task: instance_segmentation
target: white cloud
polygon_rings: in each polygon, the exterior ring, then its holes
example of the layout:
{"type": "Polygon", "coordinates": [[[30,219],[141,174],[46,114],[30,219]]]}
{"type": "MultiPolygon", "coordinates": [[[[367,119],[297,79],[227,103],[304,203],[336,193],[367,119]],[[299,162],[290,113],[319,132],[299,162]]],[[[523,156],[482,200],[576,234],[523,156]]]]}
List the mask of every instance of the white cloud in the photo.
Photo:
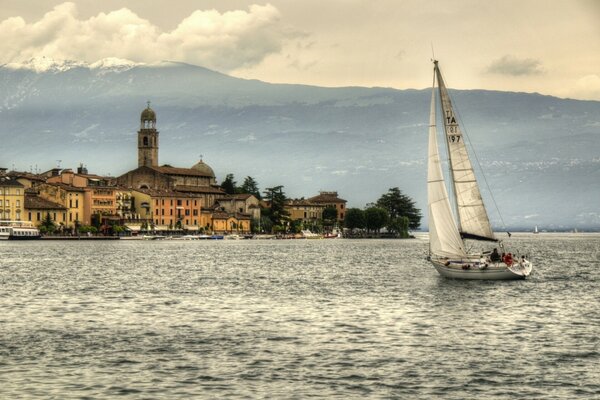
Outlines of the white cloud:
{"type": "Polygon", "coordinates": [[[248,10],[238,10],[221,13],[215,10],[197,10],[181,21],[173,31],[165,31],[126,8],[106,13],[101,13],[86,20],[79,19],[77,15],[77,5],[68,1],[57,6],[37,21],[28,24],[22,17],[12,17],[0,22],[0,63],[23,61],[34,57],[45,56],[57,59],[70,59],[91,62],[110,57],[115,57],[141,62],[153,62],[168,59],[193,63],[224,71],[257,64],[270,54],[279,52],[288,35],[280,24],[280,12],[271,5],[251,5],[248,10]]]}

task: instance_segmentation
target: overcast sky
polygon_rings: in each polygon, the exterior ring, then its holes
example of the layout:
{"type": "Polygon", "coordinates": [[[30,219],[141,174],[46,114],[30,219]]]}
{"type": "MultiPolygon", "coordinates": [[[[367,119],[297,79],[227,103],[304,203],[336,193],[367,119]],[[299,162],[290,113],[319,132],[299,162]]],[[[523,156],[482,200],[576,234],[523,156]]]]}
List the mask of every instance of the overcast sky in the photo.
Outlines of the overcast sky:
{"type": "Polygon", "coordinates": [[[93,62],[110,56],[148,63],[164,60],[181,61],[203,66],[236,76],[274,82],[301,83],[328,86],[379,86],[399,88],[423,88],[431,85],[432,44],[449,86],[454,88],[536,92],[564,97],[600,100],[600,0],[448,0],[444,1],[406,0],[274,0],[267,2],[232,0],[86,0],[70,2],[50,0],[0,0],[0,63],[16,62],[43,55],[59,59],[70,59],[93,62]]]}

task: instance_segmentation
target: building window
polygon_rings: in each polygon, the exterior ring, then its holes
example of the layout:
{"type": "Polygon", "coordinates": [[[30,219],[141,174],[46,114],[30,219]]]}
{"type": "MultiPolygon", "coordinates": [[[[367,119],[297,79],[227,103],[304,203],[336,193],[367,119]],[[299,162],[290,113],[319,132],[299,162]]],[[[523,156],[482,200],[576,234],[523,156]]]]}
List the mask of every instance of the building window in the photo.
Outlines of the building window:
{"type": "Polygon", "coordinates": [[[173,206],[173,201],[171,198],[170,203],[170,205],[173,206]]]}
{"type": "Polygon", "coordinates": [[[69,208],[70,208],[74,207],[72,205],[72,199],[69,199],[69,208]]]}
{"type": "Polygon", "coordinates": [[[173,216],[173,209],[170,209],[170,215],[173,216]]]}
{"type": "Polygon", "coordinates": [[[31,219],[32,215],[30,211],[28,214],[28,220],[31,221],[31,219]]]}
{"type": "Polygon", "coordinates": [[[20,200],[16,200],[16,207],[20,207],[20,200]]]}
{"type": "Polygon", "coordinates": [[[78,203],[78,199],[76,199],[75,206],[77,209],[79,207],[78,203]]]}
{"type": "Polygon", "coordinates": [[[20,220],[21,218],[21,214],[18,210],[15,215],[16,215],[16,220],[20,220]]]}
{"type": "Polygon", "coordinates": [[[41,213],[39,212],[37,212],[37,221],[41,221],[41,213]]]}

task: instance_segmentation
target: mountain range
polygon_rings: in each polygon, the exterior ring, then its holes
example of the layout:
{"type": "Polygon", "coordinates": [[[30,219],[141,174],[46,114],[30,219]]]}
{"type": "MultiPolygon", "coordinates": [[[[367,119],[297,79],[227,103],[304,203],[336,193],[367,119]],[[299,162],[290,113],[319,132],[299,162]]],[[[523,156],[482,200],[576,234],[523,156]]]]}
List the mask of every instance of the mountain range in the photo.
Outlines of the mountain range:
{"type": "MultiPolygon", "coordinates": [[[[354,207],[362,207],[395,186],[414,199],[423,212],[426,227],[426,155],[430,90],[352,87],[330,88],[291,84],[277,84],[237,78],[197,66],[175,62],[137,64],[126,60],[108,59],[91,64],[42,58],[18,64],[13,63],[0,66],[0,166],[25,170],[48,170],[60,162],[62,167],[76,168],[82,162],[92,173],[117,176],[137,166],[137,135],[140,114],[149,100],[157,115],[157,126],[160,132],[159,163],[188,168],[201,158],[214,168],[219,181],[232,172],[240,184],[245,176],[253,176],[262,188],[281,184],[289,197],[311,197],[321,190],[335,190],[354,207]]],[[[533,93],[521,93],[480,90],[454,90],[450,91],[468,137],[477,154],[476,171],[486,175],[480,182],[493,225],[499,229],[532,229],[536,224],[542,229],[600,229],[600,102],[564,99],[533,93]]]]}

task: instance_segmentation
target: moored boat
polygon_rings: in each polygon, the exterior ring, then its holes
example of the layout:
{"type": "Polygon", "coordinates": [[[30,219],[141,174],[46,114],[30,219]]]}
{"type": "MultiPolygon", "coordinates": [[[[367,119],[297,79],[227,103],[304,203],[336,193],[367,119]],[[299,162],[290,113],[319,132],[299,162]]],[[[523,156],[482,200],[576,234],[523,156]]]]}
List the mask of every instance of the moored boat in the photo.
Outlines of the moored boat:
{"type": "Polygon", "coordinates": [[[41,238],[40,232],[31,222],[27,221],[16,221],[0,220],[0,240],[33,240],[41,238]]]}

